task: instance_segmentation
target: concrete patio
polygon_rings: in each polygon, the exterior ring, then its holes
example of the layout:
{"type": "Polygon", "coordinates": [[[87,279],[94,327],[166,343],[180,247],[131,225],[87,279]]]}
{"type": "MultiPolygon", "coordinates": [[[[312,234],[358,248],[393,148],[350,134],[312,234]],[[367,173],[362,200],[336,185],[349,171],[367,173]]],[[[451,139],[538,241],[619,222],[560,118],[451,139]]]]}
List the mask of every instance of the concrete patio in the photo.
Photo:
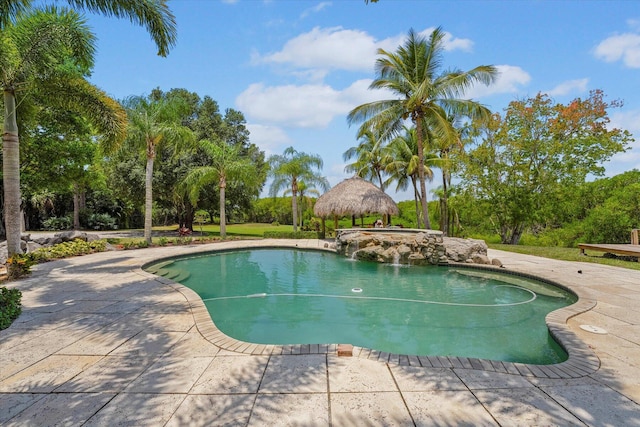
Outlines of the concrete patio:
{"type": "Polygon", "coordinates": [[[533,274],[565,285],[582,297],[577,310],[553,314],[547,319],[553,332],[562,340],[570,354],[569,362],[549,368],[447,357],[412,358],[355,348],[353,357],[338,357],[333,346],[253,346],[221,336],[190,290],[142,271],[141,266],[155,259],[210,250],[275,245],[325,250],[325,241],[256,240],[99,253],[38,265],[30,278],[9,284],[23,291],[23,313],[11,327],[0,332],[0,426],[98,425],[167,426],[199,425],[278,426],[370,426],[491,425],[518,426],[539,425],[640,426],[640,272],[585,263],[571,263],[490,250],[489,257],[500,259],[508,271],[533,274]],[[584,325],[596,327],[607,333],[595,333],[582,329],[584,325]]]}

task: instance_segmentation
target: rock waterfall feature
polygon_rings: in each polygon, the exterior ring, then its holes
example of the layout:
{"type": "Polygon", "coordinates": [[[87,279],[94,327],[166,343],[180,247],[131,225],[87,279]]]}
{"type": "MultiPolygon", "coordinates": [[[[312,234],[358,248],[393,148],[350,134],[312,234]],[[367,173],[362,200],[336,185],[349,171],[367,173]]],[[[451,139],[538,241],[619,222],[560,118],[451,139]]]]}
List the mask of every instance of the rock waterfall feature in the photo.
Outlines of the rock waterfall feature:
{"type": "Polygon", "coordinates": [[[468,263],[502,265],[498,259],[490,260],[487,254],[487,244],[482,240],[445,237],[440,231],[434,230],[396,229],[347,229],[338,231],[336,238],[336,250],[339,254],[359,260],[363,260],[394,264],[425,265],[435,265],[452,263],[468,263]]]}

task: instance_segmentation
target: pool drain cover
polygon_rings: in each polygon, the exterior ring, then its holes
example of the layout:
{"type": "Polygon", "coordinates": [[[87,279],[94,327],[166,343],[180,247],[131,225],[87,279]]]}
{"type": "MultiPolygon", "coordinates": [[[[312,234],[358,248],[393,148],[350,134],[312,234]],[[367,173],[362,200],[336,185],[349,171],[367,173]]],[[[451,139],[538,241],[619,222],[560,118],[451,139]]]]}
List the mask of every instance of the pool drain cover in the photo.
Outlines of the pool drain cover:
{"type": "Polygon", "coordinates": [[[580,328],[584,330],[592,333],[601,334],[607,334],[608,332],[606,330],[596,326],[590,325],[580,325],[580,328]]]}
{"type": "Polygon", "coordinates": [[[360,288],[352,288],[352,290],[351,291],[355,293],[361,293],[362,291],[362,289],[360,288]]]}

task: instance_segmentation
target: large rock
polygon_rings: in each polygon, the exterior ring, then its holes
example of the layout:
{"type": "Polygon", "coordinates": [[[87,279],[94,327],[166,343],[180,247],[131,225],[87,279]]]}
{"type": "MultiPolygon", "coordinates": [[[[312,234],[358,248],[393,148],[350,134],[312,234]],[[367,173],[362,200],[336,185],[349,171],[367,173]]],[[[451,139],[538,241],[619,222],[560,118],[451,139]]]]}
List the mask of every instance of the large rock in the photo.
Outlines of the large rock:
{"type": "Polygon", "coordinates": [[[456,262],[473,262],[485,264],[491,264],[487,257],[487,245],[483,240],[455,238],[451,237],[444,237],[443,241],[446,251],[446,255],[449,260],[456,262]],[[487,262],[481,257],[481,256],[485,257],[487,262]]]}
{"type": "Polygon", "coordinates": [[[492,262],[487,255],[487,245],[483,240],[443,237],[439,231],[427,230],[413,230],[367,229],[359,230],[355,229],[340,231],[336,238],[336,251],[340,254],[360,260],[374,261],[384,263],[394,263],[418,265],[443,264],[451,262],[466,263],[491,264],[492,262]]]}

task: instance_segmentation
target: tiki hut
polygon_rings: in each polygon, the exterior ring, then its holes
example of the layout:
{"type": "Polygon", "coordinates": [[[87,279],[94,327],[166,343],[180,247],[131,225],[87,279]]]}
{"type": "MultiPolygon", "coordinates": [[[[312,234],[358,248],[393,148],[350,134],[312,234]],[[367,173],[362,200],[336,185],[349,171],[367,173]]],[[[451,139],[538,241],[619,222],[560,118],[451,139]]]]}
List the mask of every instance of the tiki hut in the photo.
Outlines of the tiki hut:
{"type": "Polygon", "coordinates": [[[334,216],[335,228],[337,229],[337,220],[339,216],[349,215],[354,216],[362,216],[373,213],[378,213],[383,216],[390,215],[397,215],[399,211],[398,207],[391,197],[386,194],[373,184],[358,177],[354,177],[345,180],[335,186],[318,198],[314,207],[314,214],[322,218],[323,233],[325,229],[324,219],[330,216],[334,216]]]}

